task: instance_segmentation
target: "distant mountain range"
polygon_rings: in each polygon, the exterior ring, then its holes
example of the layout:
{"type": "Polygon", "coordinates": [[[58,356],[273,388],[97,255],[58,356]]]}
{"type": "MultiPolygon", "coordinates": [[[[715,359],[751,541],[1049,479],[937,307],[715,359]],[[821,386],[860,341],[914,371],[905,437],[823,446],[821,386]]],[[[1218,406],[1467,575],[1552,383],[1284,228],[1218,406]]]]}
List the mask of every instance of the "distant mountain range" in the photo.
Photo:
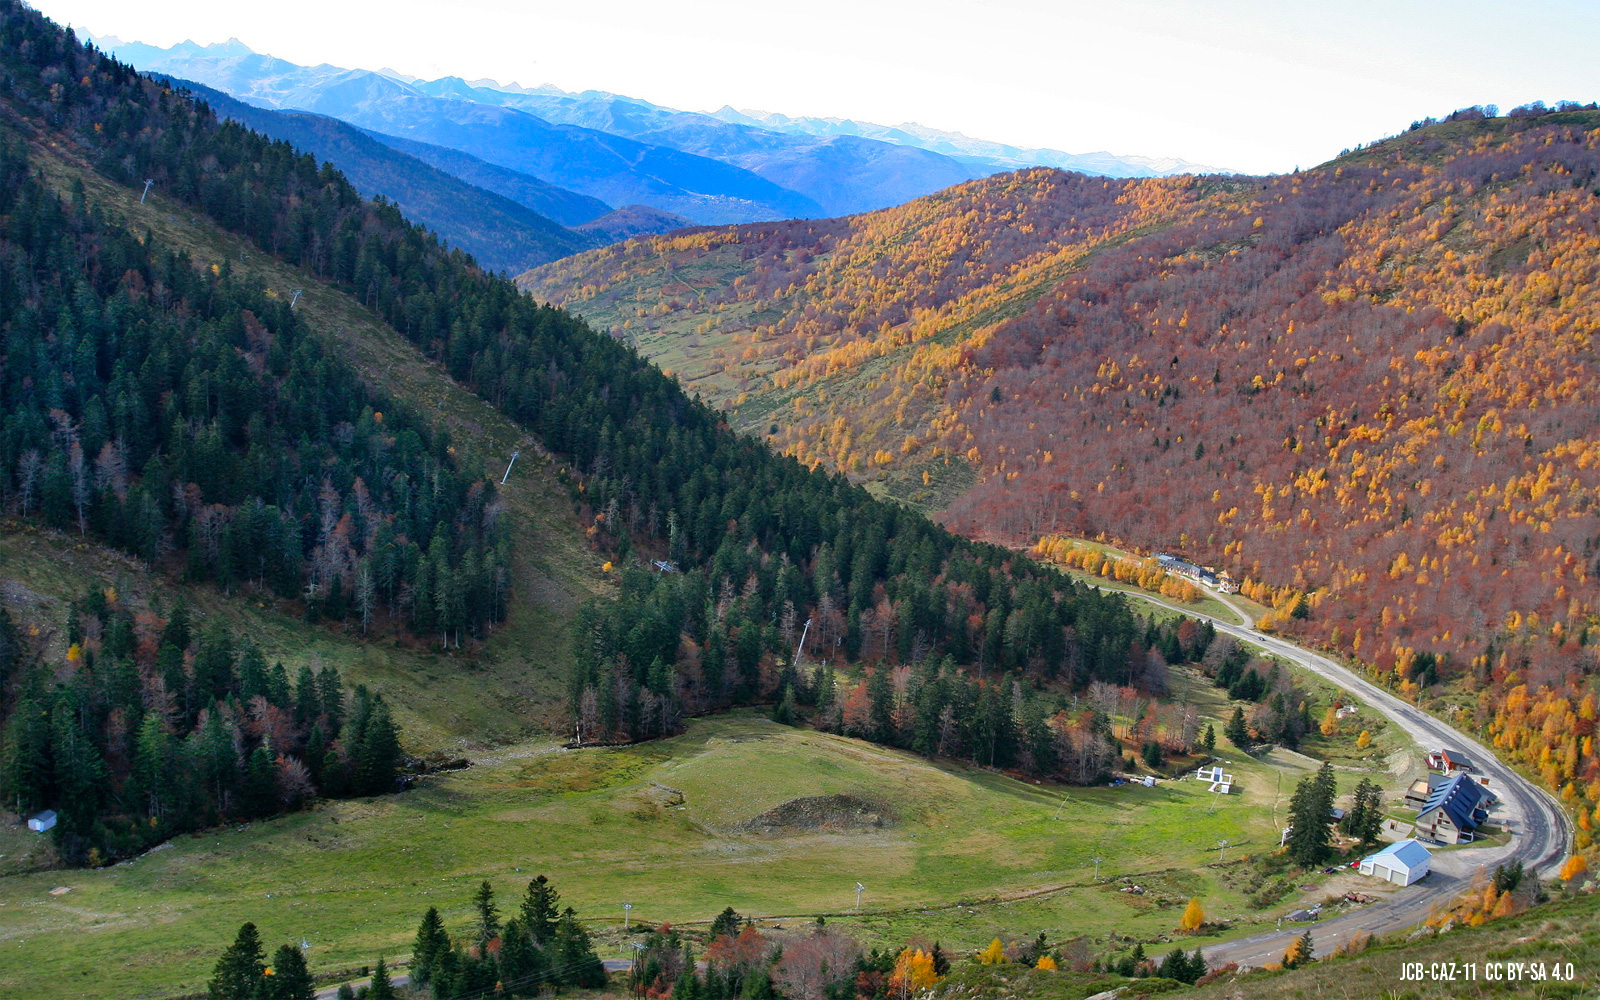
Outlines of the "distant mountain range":
{"type": "MultiPolygon", "coordinates": [[[[605,204],[517,174],[527,189],[521,198],[486,184],[476,186],[428,162],[433,151],[470,161],[467,155],[406,142],[407,152],[396,149],[369,133],[337,119],[308,112],[275,111],[246,104],[212,88],[189,81],[162,76],[208,102],[218,114],[336,165],[366,197],[381,195],[395,202],[406,216],[429,227],[454,246],[467,250],[486,268],[513,273],[607,243],[604,228],[580,233],[560,223],[589,223],[612,215],[605,204]]],[[[467,172],[479,171],[492,181],[495,168],[480,161],[467,172]]],[[[686,220],[671,216],[670,224],[649,231],[658,232],[688,224],[686,220]]],[[[637,228],[619,236],[637,235],[637,228]]]]}
{"type": "Polygon", "coordinates": [[[1225,168],[1203,165],[1171,157],[1151,157],[1098,152],[1075,154],[1048,148],[1028,148],[968,137],[960,133],[942,131],[911,123],[889,126],[838,118],[792,117],[770,112],[739,110],[726,106],[710,114],[720,120],[788,134],[824,137],[860,137],[939,153],[965,163],[984,168],[984,173],[1044,166],[1096,175],[1124,178],[1236,172],[1225,168]]]}
{"type": "Polygon", "coordinates": [[[189,41],[165,48],[107,37],[94,42],[138,68],[205,84],[258,107],[313,112],[343,120],[468,183],[491,190],[568,226],[590,222],[600,214],[578,218],[593,207],[557,206],[552,191],[530,194],[527,178],[614,206],[645,206],[702,225],[788,218],[838,216],[886,207],[999,171],[1037,164],[1125,178],[1213,170],[1186,161],[1027,149],[909,125],[893,127],[835,119],[803,118],[725,109],[711,114],[679,111],[611,93],[524,87],[450,77],[427,81],[388,70],[355,70],[327,65],[307,67],[255,52],[238,40],[204,46],[189,41]]]}

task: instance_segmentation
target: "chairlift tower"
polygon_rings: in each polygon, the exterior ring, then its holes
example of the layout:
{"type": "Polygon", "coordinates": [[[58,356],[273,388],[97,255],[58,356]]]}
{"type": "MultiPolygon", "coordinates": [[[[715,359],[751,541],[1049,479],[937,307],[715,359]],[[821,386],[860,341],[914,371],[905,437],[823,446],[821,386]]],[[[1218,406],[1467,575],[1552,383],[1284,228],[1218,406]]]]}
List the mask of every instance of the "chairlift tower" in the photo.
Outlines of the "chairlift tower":
{"type": "Polygon", "coordinates": [[[855,890],[857,898],[855,908],[859,911],[861,907],[862,897],[866,887],[862,883],[858,881],[855,886],[855,890]]]}
{"type": "Polygon", "coordinates": [[[153,184],[153,179],[146,179],[144,183],[144,189],[141,195],[140,204],[143,205],[150,189],[153,184]]]}
{"type": "Polygon", "coordinates": [[[514,450],[509,463],[500,483],[500,485],[505,485],[511,470],[520,454],[520,450],[514,450]]]}

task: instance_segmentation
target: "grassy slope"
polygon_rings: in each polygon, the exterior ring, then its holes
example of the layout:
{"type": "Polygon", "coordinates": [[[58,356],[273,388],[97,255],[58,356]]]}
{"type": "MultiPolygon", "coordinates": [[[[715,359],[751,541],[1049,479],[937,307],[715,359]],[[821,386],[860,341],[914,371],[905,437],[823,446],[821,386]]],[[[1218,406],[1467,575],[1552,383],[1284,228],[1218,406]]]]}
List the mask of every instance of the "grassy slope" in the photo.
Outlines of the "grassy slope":
{"type": "MultiPolygon", "coordinates": [[[[577,602],[604,589],[596,560],[587,553],[564,489],[554,478],[555,467],[520,428],[447,377],[399,335],[342,294],[263,254],[183,207],[152,193],[146,206],[139,206],[136,192],[113,185],[53,149],[37,151],[36,162],[53,184],[64,187],[81,178],[91,198],[137,231],[147,227],[164,243],[185,248],[199,264],[226,262],[282,294],[304,289],[296,309],[367,379],[449,427],[463,462],[498,471],[516,447],[524,451],[501,494],[508,506],[516,544],[514,594],[510,618],[482,647],[445,653],[394,632],[371,644],[356,633],[304,626],[292,614],[294,608],[226,600],[207,588],[190,588],[191,597],[207,609],[233,618],[291,670],[314,655],[339,665],[349,682],[366,682],[399,704],[408,750],[457,752],[549,729],[559,721],[570,657],[567,623],[577,602]]],[[[143,580],[135,564],[92,546],[81,551],[43,536],[6,540],[7,574],[54,601],[81,595],[86,576],[168,591],[174,586],[166,581],[143,580]],[[74,551],[72,568],[60,557],[64,547],[74,551]]]]}
{"type": "MultiPolygon", "coordinates": [[[[1567,997],[1592,997],[1600,975],[1600,896],[1588,894],[1475,928],[1465,928],[1420,940],[1397,939],[1376,946],[1356,956],[1322,960],[1293,971],[1260,971],[1239,977],[1225,975],[1203,988],[1175,993],[1187,1000],[1256,1000],[1260,998],[1328,998],[1334,1000],[1474,1000],[1489,997],[1523,997],[1550,1000],[1567,997]],[[1559,965],[1563,978],[1529,978],[1534,965],[1547,974],[1559,965]],[[1424,977],[1407,979],[1406,965],[1420,963],[1424,977]],[[1516,982],[1503,981],[1508,968],[1520,964],[1521,976],[1516,982]],[[1486,980],[1492,968],[1502,975],[1500,983],[1486,980]],[[1428,978],[1429,971],[1441,975],[1439,980],[1428,978]]],[[[938,998],[981,997],[985,1000],[1080,1000],[1120,986],[1118,995],[1127,998],[1170,992],[1175,984],[1158,980],[1126,981],[1116,977],[1083,973],[1026,970],[1013,964],[987,967],[961,962],[934,996],[938,998]]]]}
{"type": "Polygon", "coordinates": [[[1399,938],[1351,958],[1324,960],[1294,971],[1256,973],[1231,982],[1224,980],[1190,995],[1196,998],[1272,997],[1389,998],[1412,1000],[1467,1000],[1482,997],[1534,997],[1550,1000],[1561,997],[1593,997],[1600,978],[1600,896],[1590,893],[1514,917],[1497,920],[1478,928],[1463,928],[1418,941],[1399,938]],[[1511,962],[1548,969],[1570,963],[1575,977],[1557,982],[1549,977],[1531,982],[1526,971],[1521,982],[1490,982],[1485,979],[1492,966],[1504,971],[1511,962]],[[1425,969],[1454,970],[1454,980],[1404,981],[1405,963],[1421,963],[1425,969]],[[1468,980],[1465,967],[1475,966],[1477,980],[1468,980]]]}
{"type": "Polygon", "coordinates": [[[574,752],[534,743],[489,756],[467,771],[427,777],[418,789],[388,798],[328,803],[314,811],[176,840],[171,846],[112,869],[18,875],[0,881],[0,995],[30,985],[30,997],[157,996],[193,989],[202,982],[228,929],[254,919],[270,943],[307,937],[314,969],[339,968],[405,954],[421,908],[437,904],[453,929],[466,926],[469,890],[484,878],[496,885],[506,906],[534,872],[548,873],[579,913],[595,923],[604,956],[622,955],[620,902],[634,902],[636,920],[704,921],[724,906],[768,916],[824,913],[872,943],[897,944],[917,932],[959,948],[977,947],[993,936],[1125,933],[1153,938],[1172,929],[1188,896],[1203,895],[1213,919],[1265,920],[1277,914],[1248,908],[1236,883],[1240,855],[1218,867],[1214,844],[1225,837],[1243,853],[1272,844],[1294,775],[1231,753],[1244,788],[1212,813],[1205,786],[1191,780],[1141,787],[1069,789],[1060,819],[1063,792],[999,775],[738,714],[692,723],[688,734],[652,745],[574,752]],[[879,799],[899,818],[883,829],[853,833],[745,834],[737,824],[794,797],[842,793],[879,799]],[[1096,855],[1108,880],[1131,873],[1150,892],[1132,897],[1091,879],[1096,855]],[[856,879],[868,885],[863,915],[850,915],[856,879]]]}

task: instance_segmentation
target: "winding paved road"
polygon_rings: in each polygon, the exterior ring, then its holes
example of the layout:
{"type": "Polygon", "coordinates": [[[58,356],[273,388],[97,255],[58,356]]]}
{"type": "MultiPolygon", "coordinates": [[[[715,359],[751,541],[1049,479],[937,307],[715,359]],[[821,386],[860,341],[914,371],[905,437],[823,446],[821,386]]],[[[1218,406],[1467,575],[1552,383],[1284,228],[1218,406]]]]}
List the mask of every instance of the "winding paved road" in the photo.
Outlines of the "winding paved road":
{"type": "MultiPolygon", "coordinates": [[[[1461,894],[1479,869],[1521,860],[1525,868],[1545,876],[1553,875],[1569,852],[1571,835],[1567,818],[1554,797],[1504,764],[1491,750],[1472,737],[1410,705],[1338,663],[1282,639],[1256,631],[1250,618],[1236,604],[1216,595],[1246,623],[1241,626],[1175,606],[1139,593],[1128,595],[1212,623],[1216,629],[1297,664],[1348,691],[1398,725],[1424,749],[1444,747],[1464,751],[1475,764],[1477,776],[1490,778],[1489,787],[1499,799],[1491,818],[1507,826],[1513,833],[1510,845],[1435,852],[1431,874],[1419,883],[1396,891],[1382,901],[1312,925],[1317,954],[1324,954],[1359,933],[1387,934],[1422,922],[1434,908],[1461,894]]],[[[1228,962],[1254,967],[1279,960],[1291,939],[1304,932],[1304,924],[1211,946],[1205,954],[1212,967],[1228,962]]]]}

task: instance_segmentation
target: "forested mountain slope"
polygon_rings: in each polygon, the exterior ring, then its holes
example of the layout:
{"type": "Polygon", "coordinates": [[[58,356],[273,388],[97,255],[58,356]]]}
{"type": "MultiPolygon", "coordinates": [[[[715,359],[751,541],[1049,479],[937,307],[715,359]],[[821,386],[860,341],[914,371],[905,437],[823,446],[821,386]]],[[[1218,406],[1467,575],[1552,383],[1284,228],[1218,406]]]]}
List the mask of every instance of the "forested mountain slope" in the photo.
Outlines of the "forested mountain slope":
{"type": "Polygon", "coordinates": [[[523,285],[625,336],[801,461],[845,471],[938,507],[953,528],[1020,546],[1051,533],[1104,534],[1145,550],[1174,549],[1252,580],[1251,591],[1280,609],[1283,626],[1363,659],[1401,688],[1466,672],[1474,684],[1529,688],[1503,713],[1484,705],[1481,720],[1555,783],[1600,788],[1584,731],[1593,709],[1584,699],[1600,645],[1594,578],[1600,574],[1600,363],[1594,340],[1600,312],[1600,113],[1535,109],[1492,120],[1472,110],[1305,172],[1280,177],[1111,181],[1037,169],[971,183],[892,210],[845,220],[751,225],[631,241],[527,274],[523,285]]]}
{"type": "MultiPolygon", "coordinates": [[[[413,641],[493,659],[498,628],[520,587],[540,584],[486,465],[510,446],[553,453],[593,555],[621,595],[586,605],[579,614],[570,702],[585,734],[645,737],[675,731],[685,713],[797,694],[824,696],[785,671],[801,619],[830,660],[922,665],[929,709],[951,715],[951,747],[1004,766],[1023,753],[1022,736],[1050,743],[1049,704],[1035,700],[1019,733],[1020,679],[1078,689],[1093,681],[1145,684],[1158,635],[1118,597],[1100,595],[1007,550],[962,539],[825,471],[811,470],[737,434],[626,346],[528,298],[381,203],[364,203],[337,170],[213,115],[207,108],[93,51],[18,3],[0,3],[0,105],[11,173],[3,315],[8,355],[0,481],[8,507],[130,551],[151,568],[303,608],[305,616],[366,629],[377,611],[408,623],[413,641]],[[493,407],[454,422],[445,419],[462,385],[493,407]],[[322,315],[316,335],[306,328],[293,287],[322,315]],[[647,571],[645,558],[671,560],[673,572],[647,571]]],[[[189,740],[219,719],[289,711],[289,691],[275,683],[256,706],[242,655],[187,656],[177,641],[162,668],[161,620],[150,637],[76,660],[46,644],[27,650],[33,666],[1,687],[9,761],[42,738],[53,748],[26,802],[77,802],[74,828],[114,852],[129,849],[148,803],[115,767],[91,800],[74,791],[103,770],[73,748],[94,742],[103,761],[130,731],[166,732],[149,694],[158,680],[184,687],[184,761],[197,761],[189,740]]],[[[267,796],[270,728],[244,729],[227,745],[262,763],[259,792],[267,796]]],[[[223,785],[184,822],[248,815],[223,785]]],[[[84,597],[102,635],[130,609],[84,597]]],[[[521,662],[545,672],[565,663],[563,650],[522,649],[521,662]]],[[[292,739],[310,753],[312,727],[297,717],[292,739]]],[[[374,791],[380,781],[362,769],[349,788],[374,791]]],[[[203,737],[221,767],[225,732],[203,737]]],[[[8,767],[6,794],[24,787],[8,767]]]]}

